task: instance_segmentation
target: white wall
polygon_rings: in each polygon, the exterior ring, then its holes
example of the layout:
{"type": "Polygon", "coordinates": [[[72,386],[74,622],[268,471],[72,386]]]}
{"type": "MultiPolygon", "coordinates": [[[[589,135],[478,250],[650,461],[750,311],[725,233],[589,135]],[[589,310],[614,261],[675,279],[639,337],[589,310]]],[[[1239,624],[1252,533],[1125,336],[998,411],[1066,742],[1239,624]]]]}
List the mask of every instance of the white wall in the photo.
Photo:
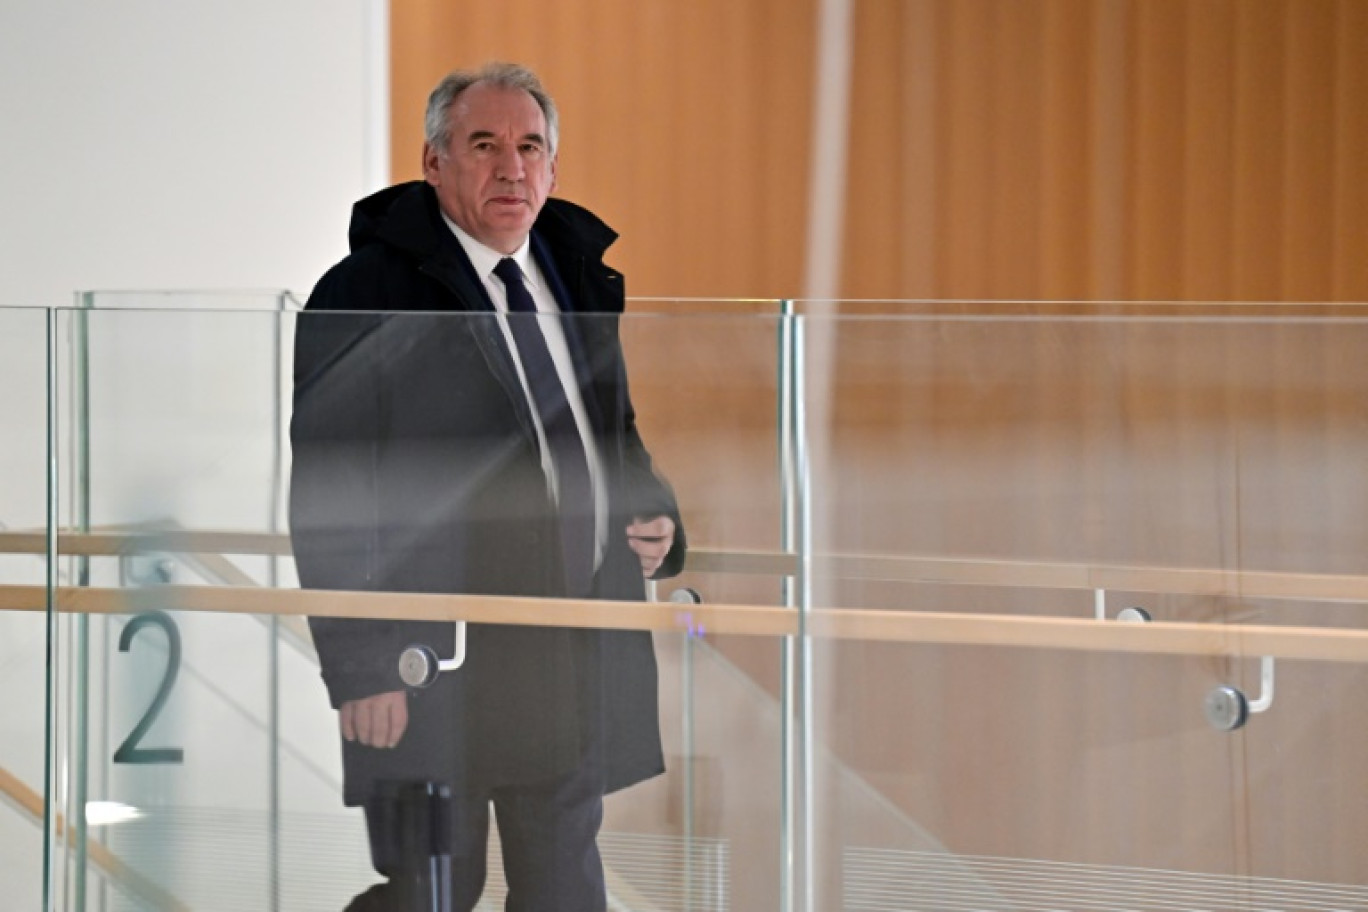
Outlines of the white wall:
{"type": "Polygon", "coordinates": [[[111,5],[82,0],[6,0],[0,7],[0,234],[0,303],[65,305],[74,289],[288,287],[306,291],[322,270],[343,254],[348,207],[366,186],[366,0],[125,0],[111,5]]]}
{"type": "MultiPolygon", "coordinates": [[[[109,4],[83,0],[0,0],[0,306],[67,306],[76,290],[154,288],[196,289],[287,288],[306,293],[320,272],[344,254],[350,203],[383,182],[388,114],[383,108],[385,0],[130,0],[109,4]]],[[[41,314],[0,313],[0,523],[16,528],[42,523],[43,464],[41,314]]],[[[43,720],[42,618],[0,615],[0,688],[22,698],[0,701],[0,764],[40,788],[43,720]]],[[[0,805],[0,879],[7,909],[38,909],[41,893],[39,833],[12,808],[0,805]]],[[[41,562],[13,557],[0,564],[3,581],[42,581],[41,562]]]]}

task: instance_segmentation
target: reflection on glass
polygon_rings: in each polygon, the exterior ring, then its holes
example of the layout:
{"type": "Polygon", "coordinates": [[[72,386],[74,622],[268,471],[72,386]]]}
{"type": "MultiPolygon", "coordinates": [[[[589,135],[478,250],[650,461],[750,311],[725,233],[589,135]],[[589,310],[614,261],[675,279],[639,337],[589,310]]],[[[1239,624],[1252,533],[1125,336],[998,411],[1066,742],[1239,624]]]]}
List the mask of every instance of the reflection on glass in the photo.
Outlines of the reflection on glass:
{"type": "MultiPolygon", "coordinates": [[[[410,740],[414,780],[465,789],[474,773],[500,775],[574,751],[608,715],[579,713],[583,695],[653,704],[664,773],[609,795],[597,841],[612,909],[779,909],[787,876],[794,909],[1079,907],[1118,901],[1135,908],[1365,907],[1360,781],[1365,777],[1363,524],[1368,442],[1367,322],[1354,314],[996,313],[800,316],[808,502],[795,505],[781,478],[783,351],[786,323],[773,308],[729,313],[658,301],[662,313],[574,329],[619,337],[640,436],[675,492],[691,547],[683,574],[654,586],[655,603],[563,598],[565,567],[533,427],[498,409],[474,440],[456,431],[466,395],[509,394],[496,377],[478,391],[439,352],[480,359],[504,337],[488,316],[281,313],[274,295],[254,310],[100,309],[59,314],[59,514],[65,526],[52,731],[35,705],[9,707],[19,738],[0,745],[6,795],[36,794],[46,734],[64,773],[55,808],[87,829],[57,845],[59,908],[341,908],[376,882],[363,809],[349,807],[325,635],[315,639],[306,616],[354,637],[360,670],[404,689],[410,740]],[[325,416],[290,449],[293,348],[317,319],[325,416]],[[582,670],[620,634],[646,645],[654,689],[628,692],[582,670]],[[404,687],[396,657],[415,643],[450,657],[456,617],[469,619],[466,662],[426,687],[404,687]],[[1266,654],[1276,655],[1274,700],[1231,731],[1212,726],[1206,707],[1213,690],[1229,686],[1256,705],[1266,654]],[[471,762],[452,722],[523,737],[513,757],[471,762]],[[523,708],[507,711],[508,686],[469,687],[489,667],[536,689],[523,708]],[[416,392],[371,356],[403,353],[432,377],[416,392]],[[785,553],[782,519],[800,505],[812,525],[804,554],[785,553]],[[297,514],[315,517],[302,548],[287,535],[292,473],[297,514]],[[504,546],[533,525],[547,541],[512,553],[504,546]],[[798,581],[810,592],[802,627],[788,601],[798,581]],[[811,662],[783,661],[803,630],[811,662]],[[1154,623],[1118,624],[1128,607],[1144,607],[1154,623]],[[702,593],[703,604],[669,600],[685,587],[702,593]],[[525,712],[554,728],[534,737],[525,712]],[[473,523],[449,522],[457,501],[473,523]]],[[[6,501],[3,603],[5,674],[20,694],[42,685],[43,484],[26,484],[6,501]]],[[[5,402],[6,472],[43,477],[47,405],[11,392],[5,402]]],[[[37,891],[38,824],[20,800],[4,810],[0,870],[37,891]]],[[[607,499],[618,530],[595,533],[595,566],[624,561],[626,484],[607,499]]],[[[491,833],[485,890],[481,908],[497,908],[505,895],[499,838],[491,833]]],[[[45,377],[42,343],[16,343],[7,375],[45,377]]],[[[43,338],[47,315],[1,312],[6,339],[43,338]]]]}
{"type": "MultiPolygon", "coordinates": [[[[611,317],[539,324],[535,317],[304,313],[296,326],[290,533],[301,582],[306,588],[641,601],[647,574],[673,576],[684,563],[683,528],[671,489],[653,469],[627,396],[616,328],[611,317]],[[563,385],[546,347],[554,329],[575,357],[580,385],[563,385]]],[[[602,796],[662,773],[654,658],[648,633],[507,625],[420,624],[404,618],[314,618],[310,622],[325,682],[342,731],[345,803],[365,808],[373,860],[392,890],[430,862],[411,844],[412,818],[437,817],[441,838],[426,854],[454,857],[450,878],[457,908],[469,908],[480,894],[491,803],[498,822],[509,876],[525,889],[598,891],[595,835],[602,815],[602,796]]]]}
{"type": "Polygon", "coordinates": [[[1079,647],[1091,631],[1055,637],[1055,648],[1020,648],[1036,617],[1113,619],[1131,605],[1164,622],[1364,627],[1361,586],[1348,611],[1315,599],[1321,583],[1352,594],[1362,565],[1368,375],[1356,353],[1368,340],[1364,320],[1174,318],[1137,312],[1086,318],[923,316],[906,319],[808,320],[809,367],[824,389],[809,405],[813,448],[814,605],[856,618],[859,612],[948,612],[971,617],[1002,616],[995,646],[842,637],[815,641],[812,667],[817,754],[813,787],[815,908],[882,908],[879,897],[916,896],[928,907],[1010,907],[1033,902],[1076,909],[1124,892],[1135,906],[1227,907],[1254,889],[1273,903],[1305,901],[1304,884],[1363,884],[1368,874],[1358,862],[1305,851],[1354,839],[1364,820],[1341,803],[1340,775],[1362,773],[1361,710],[1334,696],[1363,666],[1277,662],[1278,700],[1239,729],[1218,730],[1204,712],[1214,688],[1230,686],[1257,708],[1262,662],[1216,645],[1192,655],[1147,655],[1079,647]],[[843,773],[851,774],[916,827],[889,829],[843,773]],[[877,554],[902,560],[842,560],[877,554]]]}
{"type": "MultiPolygon", "coordinates": [[[[94,816],[81,879],[68,875],[63,888],[73,902],[125,897],[338,909],[377,880],[364,815],[346,807],[354,786],[412,824],[402,800],[413,783],[435,783],[458,795],[481,777],[541,776],[596,742],[621,712],[644,714],[652,729],[594,750],[594,773],[612,793],[597,844],[613,900],[713,908],[772,889],[772,871],[734,875],[733,846],[751,846],[773,858],[778,795],[764,769],[776,762],[777,709],[733,670],[704,642],[667,631],[689,627],[670,611],[641,621],[621,614],[606,629],[580,620],[559,626],[556,605],[539,601],[515,623],[471,623],[465,664],[422,688],[402,685],[398,657],[411,645],[426,645],[442,659],[451,654],[452,623],[408,618],[419,610],[396,594],[563,595],[564,564],[535,438],[497,436],[528,433],[517,414],[475,415],[443,427],[472,381],[447,377],[453,398],[400,396],[375,413],[327,346],[337,340],[369,372],[368,345],[401,349],[422,372],[447,369],[440,356],[477,357],[494,324],[486,317],[396,315],[377,330],[348,315],[98,309],[63,316],[83,344],[63,349],[61,369],[87,391],[86,415],[61,439],[68,455],[88,451],[87,486],[66,487],[60,508],[92,531],[72,538],[86,585],[115,599],[88,624],[64,627],[65,659],[82,667],[59,721],[83,728],[85,745],[67,741],[62,748],[85,762],[80,784],[90,808],[135,807],[138,815],[111,825],[94,816]],[[339,740],[328,692],[339,632],[361,631],[367,669],[405,691],[409,728],[397,747],[365,749],[414,762],[368,781],[347,775],[348,756],[364,746],[339,740]],[[379,418],[385,430],[381,483],[390,511],[356,510],[357,489],[345,476],[357,427],[379,418]],[[293,404],[275,353],[288,357],[297,336],[302,350],[322,338],[327,379],[304,382],[293,404]],[[771,721],[732,745],[735,699],[746,699],[771,721]],[[305,587],[391,595],[358,603],[320,592],[291,592],[298,578],[305,587]],[[294,417],[293,460],[282,458],[289,418],[294,417]],[[728,753],[761,772],[738,778],[728,753]],[[467,745],[500,742],[498,751],[467,753],[467,745]],[[309,601],[260,598],[276,588],[309,601]],[[281,534],[292,504],[294,541],[281,534]],[[639,788],[616,788],[649,773],[639,788]]],[[[718,545],[771,546],[778,526],[773,511],[773,319],[719,317],[697,322],[698,352],[653,358],[674,336],[669,321],[644,322],[620,332],[628,358],[641,358],[634,391],[659,399],[676,387],[690,357],[711,357],[719,340],[746,337],[756,345],[729,358],[742,375],[761,381],[745,409],[716,412],[690,404],[649,430],[599,437],[596,457],[607,494],[589,597],[631,601],[646,594],[641,562],[626,540],[633,526],[674,510],[637,437],[672,431],[697,514],[718,545]]],[[[715,573],[688,577],[721,597],[750,590],[773,603],[777,580],[728,580],[715,573]]],[[[590,360],[608,375],[592,387],[592,409],[625,408],[612,358],[590,360]]],[[[586,318],[574,330],[583,344],[615,345],[616,325],[586,318]]],[[[487,904],[503,890],[498,837],[492,833],[487,904]]],[[[377,392],[396,382],[396,373],[383,372],[377,392]]]]}

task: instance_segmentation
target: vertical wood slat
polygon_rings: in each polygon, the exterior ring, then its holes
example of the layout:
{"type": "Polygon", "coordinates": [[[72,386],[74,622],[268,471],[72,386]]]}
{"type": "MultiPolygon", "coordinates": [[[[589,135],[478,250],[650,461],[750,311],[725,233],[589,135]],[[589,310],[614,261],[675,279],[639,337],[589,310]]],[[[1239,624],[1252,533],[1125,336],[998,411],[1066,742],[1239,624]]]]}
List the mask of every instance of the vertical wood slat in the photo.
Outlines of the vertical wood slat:
{"type": "MultiPolygon", "coordinates": [[[[901,128],[896,144],[904,156],[900,165],[896,160],[892,166],[901,179],[900,209],[903,214],[900,228],[901,244],[895,239],[895,260],[901,264],[901,271],[891,288],[905,289],[906,296],[912,298],[938,297],[938,255],[940,248],[935,216],[938,198],[935,173],[936,145],[939,139],[939,126],[934,119],[938,87],[936,26],[938,13],[936,0],[906,0],[900,5],[903,12],[899,41],[902,49],[900,75],[903,87],[902,106],[896,114],[901,128]]],[[[886,287],[871,290],[876,294],[887,292],[886,287]]],[[[857,11],[866,8],[867,4],[859,4],[857,11]]]]}
{"type": "Polygon", "coordinates": [[[1247,300],[1281,300],[1284,290],[1279,245],[1284,209],[1282,198],[1285,116],[1285,57],[1282,38],[1286,28],[1286,6],[1283,0],[1270,0],[1266,3],[1238,4],[1236,22],[1236,79],[1234,160],[1234,283],[1230,297],[1247,300]]]}
{"type": "Polygon", "coordinates": [[[1184,159],[1187,94],[1185,3],[1162,0],[1133,4],[1132,11],[1136,47],[1134,91],[1135,130],[1132,135],[1134,166],[1132,177],[1134,271],[1128,295],[1144,299],[1165,300],[1181,298],[1184,284],[1182,241],[1184,235],[1183,200],[1187,187],[1184,159]]]}
{"type": "Polygon", "coordinates": [[[1184,152],[1181,166],[1186,178],[1181,199],[1182,231],[1176,232],[1181,248],[1183,282],[1179,296],[1192,300],[1219,300],[1229,295],[1232,282],[1234,222],[1233,178],[1230,167],[1233,151],[1234,76],[1235,56],[1234,25],[1236,0],[1215,0],[1187,5],[1186,75],[1188,96],[1184,111],[1184,152]]]}
{"type": "Polygon", "coordinates": [[[1093,163],[1084,179],[1091,182],[1090,222],[1093,239],[1088,267],[1090,276],[1090,299],[1117,300],[1126,296],[1129,271],[1125,229],[1130,185],[1127,153],[1133,128],[1127,102],[1134,77],[1131,57],[1130,22],[1125,6],[1118,2],[1097,5],[1091,52],[1095,82],[1088,109],[1074,113],[1089,124],[1093,163]]]}
{"type": "Polygon", "coordinates": [[[989,245],[992,193],[991,154],[993,101],[990,95],[991,57],[985,44],[991,37],[991,0],[969,0],[942,6],[942,27],[938,31],[944,52],[937,60],[939,141],[936,171],[939,184],[937,226],[942,239],[944,271],[940,297],[986,299],[991,286],[989,245]]]}
{"type": "MultiPolygon", "coordinates": [[[[1294,300],[1327,300],[1333,291],[1334,110],[1335,42],[1335,6],[1326,0],[1298,4],[1295,15],[1287,16],[1285,37],[1286,71],[1284,214],[1280,243],[1286,296],[1294,300]]],[[[1360,99],[1358,104],[1368,104],[1368,99],[1360,99]]]]}
{"type": "Polygon", "coordinates": [[[842,283],[843,295],[856,299],[877,297],[882,289],[901,284],[900,263],[906,246],[902,240],[903,225],[913,223],[916,217],[884,202],[901,196],[916,166],[903,161],[907,151],[900,142],[888,142],[892,135],[901,136],[900,122],[904,93],[913,90],[913,84],[901,78],[905,59],[902,23],[907,13],[898,3],[880,1],[858,4],[854,24],[855,44],[861,51],[852,58],[852,116],[849,131],[847,175],[845,181],[847,202],[843,245],[846,251],[842,283]]]}
{"type": "Polygon", "coordinates": [[[1090,137],[1089,118],[1081,115],[1089,110],[1090,96],[1096,90],[1090,38],[1095,6],[1088,0],[1052,0],[1044,6],[1044,75],[1040,145],[1042,149],[1041,255],[1041,296],[1048,299],[1082,299],[1090,296],[1088,266],[1094,248],[1088,210],[1093,196],[1092,181],[1082,178],[1088,174],[1097,151],[1090,137]]]}
{"type": "Polygon", "coordinates": [[[1039,5],[1018,4],[996,4],[989,10],[991,27],[988,124],[984,137],[989,147],[989,273],[986,292],[992,298],[1014,297],[1032,299],[1040,298],[1042,179],[1044,145],[1041,141],[1044,79],[1043,19],[1039,5]]]}
{"type": "Polygon", "coordinates": [[[1339,0],[1336,8],[1334,109],[1335,113],[1333,243],[1333,299],[1338,300],[1368,300],[1368,215],[1368,139],[1368,39],[1368,5],[1360,0],[1339,0]]]}

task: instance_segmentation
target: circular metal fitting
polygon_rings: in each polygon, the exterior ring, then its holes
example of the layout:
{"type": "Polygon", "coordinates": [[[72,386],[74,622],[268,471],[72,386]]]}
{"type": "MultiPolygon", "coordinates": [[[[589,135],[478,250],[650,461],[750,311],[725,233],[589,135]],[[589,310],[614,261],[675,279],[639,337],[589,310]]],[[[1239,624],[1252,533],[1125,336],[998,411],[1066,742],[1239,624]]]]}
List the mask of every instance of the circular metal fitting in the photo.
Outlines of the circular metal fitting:
{"type": "Polygon", "coordinates": [[[1248,700],[1240,690],[1227,685],[1221,685],[1212,689],[1207,695],[1204,702],[1204,712],[1209,723],[1219,731],[1234,731],[1244,726],[1248,720],[1249,714],[1248,700]]]}
{"type": "Polygon", "coordinates": [[[430,686],[438,677],[438,660],[434,651],[427,646],[415,645],[404,650],[399,661],[399,673],[402,681],[409,687],[422,688],[430,686]]]}
{"type": "Polygon", "coordinates": [[[159,554],[140,554],[127,557],[124,565],[127,578],[131,583],[141,586],[151,586],[168,584],[174,581],[176,573],[176,563],[171,557],[159,554]]]}
{"type": "Polygon", "coordinates": [[[1142,607],[1133,606],[1125,608],[1118,612],[1116,619],[1122,622],[1140,623],[1152,621],[1152,617],[1148,610],[1142,607]]]}
{"type": "Polygon", "coordinates": [[[701,594],[694,589],[685,587],[676,589],[670,593],[670,600],[672,603],[701,605],[703,601],[701,594]]]}

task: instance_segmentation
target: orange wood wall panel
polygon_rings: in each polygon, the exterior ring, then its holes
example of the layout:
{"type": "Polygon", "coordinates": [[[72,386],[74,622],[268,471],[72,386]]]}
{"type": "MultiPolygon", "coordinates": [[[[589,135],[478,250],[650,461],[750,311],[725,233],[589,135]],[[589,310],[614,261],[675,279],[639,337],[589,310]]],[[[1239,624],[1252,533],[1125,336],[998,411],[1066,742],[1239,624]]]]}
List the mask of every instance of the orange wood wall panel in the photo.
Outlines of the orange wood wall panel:
{"type": "MultiPolygon", "coordinates": [[[[853,298],[1312,299],[1368,299],[1368,269],[1361,254],[1368,235],[1367,121],[1368,14],[1361,0],[1115,0],[855,0],[847,172],[834,178],[846,189],[841,292],[853,298]]],[[[614,256],[637,296],[801,297],[807,236],[818,1],[520,0],[496,6],[437,0],[403,0],[392,7],[395,177],[416,176],[423,95],[445,70],[497,58],[524,60],[542,73],[564,110],[560,192],[600,211],[624,236],[614,256]]]]}
{"type": "Polygon", "coordinates": [[[857,0],[843,291],[849,297],[1358,300],[1368,297],[1362,266],[1344,261],[1364,234],[1364,60],[1368,53],[1363,4],[1345,0],[1203,0],[1125,0],[1085,4],[1071,0],[857,0]],[[863,193],[872,180],[891,187],[881,206],[863,193]]]}

